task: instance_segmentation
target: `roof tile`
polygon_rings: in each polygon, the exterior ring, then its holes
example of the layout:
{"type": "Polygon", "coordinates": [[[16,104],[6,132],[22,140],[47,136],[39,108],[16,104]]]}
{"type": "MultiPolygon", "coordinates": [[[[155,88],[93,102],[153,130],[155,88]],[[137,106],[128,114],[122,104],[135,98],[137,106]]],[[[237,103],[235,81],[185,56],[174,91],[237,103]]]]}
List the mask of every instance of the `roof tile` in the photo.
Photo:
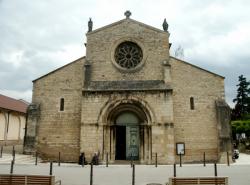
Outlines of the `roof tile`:
{"type": "Polygon", "coordinates": [[[13,98],[8,97],[0,94],[0,108],[2,108],[10,110],[19,112],[24,113],[26,113],[27,112],[27,108],[29,104],[28,104],[21,100],[17,100],[13,98]]]}

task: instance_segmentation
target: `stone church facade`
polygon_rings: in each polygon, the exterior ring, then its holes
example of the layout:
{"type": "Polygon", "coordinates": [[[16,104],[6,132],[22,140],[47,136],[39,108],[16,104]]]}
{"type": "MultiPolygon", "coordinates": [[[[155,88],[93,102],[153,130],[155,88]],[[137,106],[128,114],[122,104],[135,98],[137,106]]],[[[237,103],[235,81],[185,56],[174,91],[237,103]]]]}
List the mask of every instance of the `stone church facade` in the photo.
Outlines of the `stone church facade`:
{"type": "Polygon", "coordinates": [[[225,152],[231,150],[229,119],[229,109],[225,102],[224,83],[224,77],[170,56],[169,51],[171,45],[169,41],[169,34],[166,22],[163,31],[132,19],[127,14],[125,19],[92,31],[92,23],[90,19],[86,47],[86,56],[76,60],[33,81],[33,95],[32,104],[29,108],[25,149],[26,153],[37,151],[42,158],[52,160],[57,158],[59,152],[61,152],[61,158],[65,161],[78,161],[79,154],[84,152],[88,162],[94,154],[98,153],[101,161],[105,159],[108,152],[110,162],[118,162],[122,160],[136,160],[143,164],[149,164],[153,162],[157,152],[159,164],[173,164],[179,160],[178,152],[182,152],[183,162],[195,162],[203,160],[203,153],[206,152],[206,159],[210,161],[223,161],[225,152]]]}

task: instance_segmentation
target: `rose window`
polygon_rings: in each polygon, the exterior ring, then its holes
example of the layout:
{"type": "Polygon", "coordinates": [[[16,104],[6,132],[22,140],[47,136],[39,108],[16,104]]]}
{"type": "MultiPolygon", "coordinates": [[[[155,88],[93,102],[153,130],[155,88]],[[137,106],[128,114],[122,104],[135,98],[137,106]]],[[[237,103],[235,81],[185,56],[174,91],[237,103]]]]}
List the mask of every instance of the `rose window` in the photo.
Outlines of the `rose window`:
{"type": "Polygon", "coordinates": [[[142,50],[141,49],[136,43],[130,42],[126,41],[128,42],[124,42],[119,45],[118,46],[115,51],[115,59],[116,63],[122,67],[122,68],[129,69],[135,68],[142,60],[143,56],[142,50]]]}

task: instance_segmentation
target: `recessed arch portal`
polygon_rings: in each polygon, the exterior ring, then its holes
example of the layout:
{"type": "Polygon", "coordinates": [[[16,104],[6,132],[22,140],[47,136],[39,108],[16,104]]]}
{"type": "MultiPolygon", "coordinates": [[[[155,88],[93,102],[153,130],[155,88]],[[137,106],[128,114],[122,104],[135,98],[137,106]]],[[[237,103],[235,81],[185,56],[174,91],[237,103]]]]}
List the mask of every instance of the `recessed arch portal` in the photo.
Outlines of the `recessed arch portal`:
{"type": "Polygon", "coordinates": [[[147,103],[133,99],[123,99],[112,102],[108,102],[105,106],[101,111],[100,116],[97,120],[103,120],[99,124],[103,124],[104,131],[103,132],[103,151],[111,153],[110,160],[138,160],[142,162],[148,160],[152,154],[152,129],[151,131],[152,120],[154,120],[154,115],[150,109],[147,103]]]}

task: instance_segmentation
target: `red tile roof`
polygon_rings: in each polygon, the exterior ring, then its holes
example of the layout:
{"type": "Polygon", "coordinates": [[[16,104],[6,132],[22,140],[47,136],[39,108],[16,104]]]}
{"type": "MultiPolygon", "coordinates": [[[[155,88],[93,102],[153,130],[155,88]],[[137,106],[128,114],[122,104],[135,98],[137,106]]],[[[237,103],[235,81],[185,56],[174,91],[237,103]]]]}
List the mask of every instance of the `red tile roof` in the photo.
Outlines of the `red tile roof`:
{"type": "Polygon", "coordinates": [[[17,100],[0,94],[0,108],[2,108],[10,110],[19,112],[24,113],[28,112],[27,111],[27,108],[29,104],[22,100],[17,100]]]}

